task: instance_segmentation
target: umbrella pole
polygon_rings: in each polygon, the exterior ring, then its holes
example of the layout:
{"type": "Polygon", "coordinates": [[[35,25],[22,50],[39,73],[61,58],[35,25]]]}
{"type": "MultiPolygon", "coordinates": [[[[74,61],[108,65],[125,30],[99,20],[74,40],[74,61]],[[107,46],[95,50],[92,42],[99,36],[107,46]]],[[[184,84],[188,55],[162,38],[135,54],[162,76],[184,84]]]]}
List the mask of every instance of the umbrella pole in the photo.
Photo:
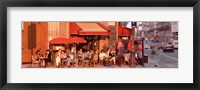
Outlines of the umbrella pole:
{"type": "Polygon", "coordinates": [[[60,43],[60,48],[62,52],[62,50],[61,45],[60,43]]]}
{"type": "Polygon", "coordinates": [[[76,64],[76,68],[78,66],[77,53],[77,43],[75,43],[75,56],[76,64]]]}

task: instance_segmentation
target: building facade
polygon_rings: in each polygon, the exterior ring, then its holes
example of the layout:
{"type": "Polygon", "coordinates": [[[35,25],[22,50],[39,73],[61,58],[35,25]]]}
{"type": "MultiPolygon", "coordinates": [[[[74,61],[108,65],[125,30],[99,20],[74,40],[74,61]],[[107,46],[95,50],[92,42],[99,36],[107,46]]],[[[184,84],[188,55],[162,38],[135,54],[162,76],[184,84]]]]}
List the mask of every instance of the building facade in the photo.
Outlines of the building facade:
{"type": "MultiPolygon", "coordinates": [[[[65,38],[69,38],[75,36],[81,37],[85,39],[88,42],[84,44],[79,44],[80,47],[85,47],[88,49],[99,50],[115,49],[118,43],[119,39],[119,37],[123,37],[125,36],[130,38],[131,34],[131,29],[124,28],[122,29],[119,24],[118,22],[23,22],[22,25],[22,63],[30,63],[31,61],[31,55],[35,55],[36,50],[40,50],[41,52],[41,54],[45,55],[47,49],[51,48],[50,47],[49,45],[50,45],[49,41],[55,38],[59,38],[60,37],[65,38]],[[35,35],[29,34],[29,30],[30,32],[33,28],[35,31],[35,35]],[[29,48],[29,45],[33,45],[32,48],[29,48]],[[29,37],[32,37],[32,39],[29,39],[29,37]],[[31,30],[30,27],[33,27],[31,30]],[[35,40],[35,44],[34,42],[35,40]]],[[[70,49],[71,48],[69,44],[68,46],[70,47],[66,47],[70,49]]]]}
{"type": "Polygon", "coordinates": [[[172,22],[171,28],[172,32],[173,40],[178,40],[178,22],[172,22]]]}
{"type": "Polygon", "coordinates": [[[152,37],[151,40],[154,36],[155,37],[157,31],[160,38],[159,39],[160,44],[165,45],[170,42],[170,41],[176,37],[178,37],[178,23],[176,22],[149,22],[149,32],[148,32],[151,37],[152,37]]]}
{"type": "Polygon", "coordinates": [[[46,22],[23,22],[22,27],[23,27],[22,30],[22,63],[30,63],[31,61],[31,55],[34,54],[35,54],[36,50],[41,50],[41,53],[45,53],[45,52],[48,48],[48,23],[46,22]],[[29,27],[34,26],[31,28],[29,27]],[[35,32],[32,32],[33,31],[35,32]]]}

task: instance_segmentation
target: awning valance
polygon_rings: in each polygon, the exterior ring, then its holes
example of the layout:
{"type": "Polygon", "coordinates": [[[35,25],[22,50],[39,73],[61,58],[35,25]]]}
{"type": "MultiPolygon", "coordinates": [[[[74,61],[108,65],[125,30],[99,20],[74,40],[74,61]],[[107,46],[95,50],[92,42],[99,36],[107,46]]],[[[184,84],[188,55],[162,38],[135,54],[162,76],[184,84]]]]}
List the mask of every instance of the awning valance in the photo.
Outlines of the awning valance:
{"type": "MultiPolygon", "coordinates": [[[[108,28],[100,23],[92,22],[77,22],[73,24],[77,24],[73,26],[75,26],[79,28],[80,29],[74,28],[76,29],[72,28],[69,28],[76,31],[72,31],[72,32],[76,32],[76,34],[78,29],[78,34],[81,35],[106,35],[110,34],[111,29],[110,31],[109,28],[108,28]]],[[[71,35],[71,31],[70,33],[71,35]]]]}
{"type": "Polygon", "coordinates": [[[120,26],[118,26],[118,35],[121,36],[129,36],[133,33],[131,33],[132,30],[128,28],[120,26]]]}
{"type": "Polygon", "coordinates": [[[70,24],[70,34],[78,34],[81,29],[75,22],[70,22],[69,26],[70,24]]]}

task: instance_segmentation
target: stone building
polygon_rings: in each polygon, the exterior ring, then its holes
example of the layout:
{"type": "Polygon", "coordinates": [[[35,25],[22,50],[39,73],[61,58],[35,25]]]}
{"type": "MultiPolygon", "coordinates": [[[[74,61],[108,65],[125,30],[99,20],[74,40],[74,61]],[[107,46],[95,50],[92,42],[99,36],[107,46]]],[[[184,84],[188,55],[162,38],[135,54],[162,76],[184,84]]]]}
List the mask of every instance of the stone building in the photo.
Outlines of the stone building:
{"type": "Polygon", "coordinates": [[[160,44],[165,45],[171,41],[174,37],[173,33],[177,33],[178,31],[178,26],[177,22],[149,22],[149,35],[150,33],[151,37],[154,37],[157,31],[160,38],[159,39],[160,44]]]}

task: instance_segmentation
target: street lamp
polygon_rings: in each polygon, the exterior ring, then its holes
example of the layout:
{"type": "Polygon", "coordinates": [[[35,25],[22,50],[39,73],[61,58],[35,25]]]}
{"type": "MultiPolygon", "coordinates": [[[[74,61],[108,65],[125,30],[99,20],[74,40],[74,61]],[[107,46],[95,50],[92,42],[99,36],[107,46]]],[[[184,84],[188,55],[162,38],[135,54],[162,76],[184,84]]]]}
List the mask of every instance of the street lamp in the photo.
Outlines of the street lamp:
{"type": "Polygon", "coordinates": [[[132,47],[131,51],[132,49],[131,54],[130,67],[135,67],[135,54],[134,45],[134,41],[135,29],[137,26],[136,27],[137,23],[138,22],[131,22],[132,34],[132,47]]]}

